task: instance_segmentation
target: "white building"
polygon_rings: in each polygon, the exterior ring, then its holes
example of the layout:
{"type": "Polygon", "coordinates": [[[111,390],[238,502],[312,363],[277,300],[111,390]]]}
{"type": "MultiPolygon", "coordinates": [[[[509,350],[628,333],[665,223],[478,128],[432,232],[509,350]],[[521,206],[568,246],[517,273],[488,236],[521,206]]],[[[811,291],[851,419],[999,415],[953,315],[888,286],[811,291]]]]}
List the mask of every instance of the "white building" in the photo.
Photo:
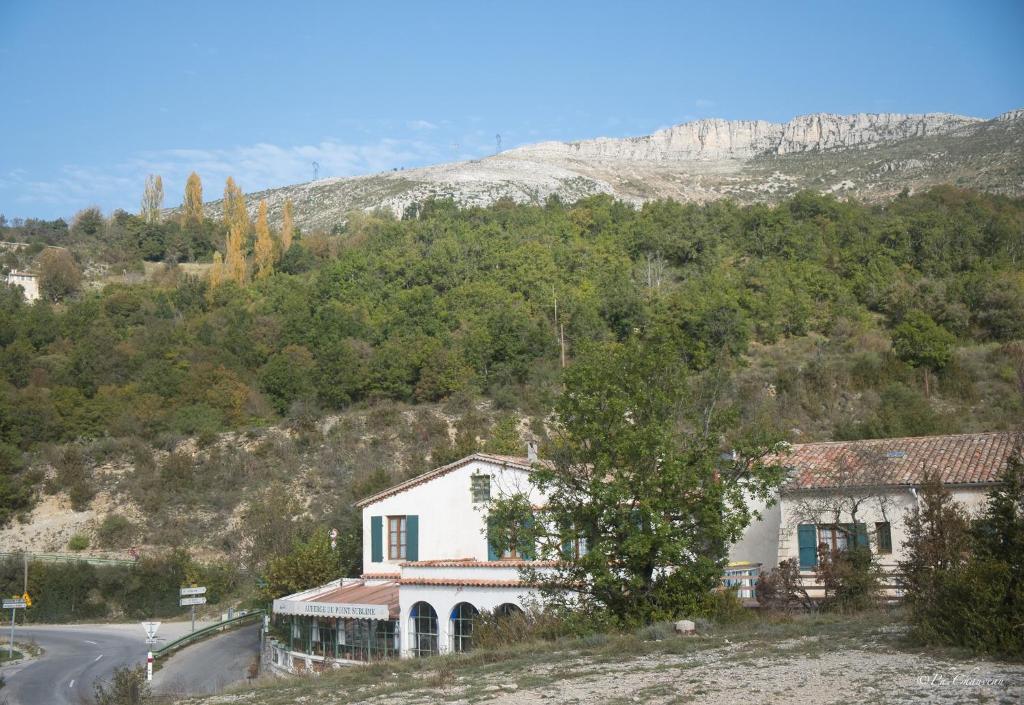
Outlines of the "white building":
{"type": "MultiPolygon", "coordinates": [[[[883,568],[893,574],[905,556],[906,516],[918,503],[920,488],[927,475],[936,475],[967,512],[977,514],[985,504],[987,496],[1015,449],[1015,438],[1013,433],[979,433],[955,435],[798,444],[776,460],[791,470],[787,481],[781,489],[778,503],[764,512],[761,520],[751,525],[730,553],[733,559],[759,563],[765,571],[788,559],[798,559],[810,596],[820,596],[821,587],[813,580],[820,546],[841,549],[854,543],[868,546],[883,568]]],[[[895,581],[890,581],[890,596],[900,595],[895,581]]]]}
{"type": "MultiPolygon", "coordinates": [[[[273,612],[288,620],[289,638],[273,646],[274,665],[289,671],[320,670],[328,664],[468,650],[472,643],[472,619],[480,611],[502,612],[525,609],[538,595],[520,580],[521,567],[548,568],[555,564],[511,548],[498,555],[486,534],[486,504],[489,498],[524,493],[535,508],[547,501],[528,480],[534,457],[509,457],[479,453],[418,476],[356,503],[362,509],[364,574],[358,578],[346,578],[274,601],[273,612]]],[[[773,506],[759,508],[762,515],[731,548],[723,584],[737,588],[740,598],[753,598],[757,574],[789,558],[798,559],[809,591],[815,596],[814,572],[819,544],[839,548],[864,540],[889,569],[902,557],[906,512],[915,505],[925,473],[936,473],[969,510],[977,511],[1013,451],[1015,438],[1007,432],[950,436],[801,444],[773,460],[791,471],[773,506]]]]}
{"type": "Polygon", "coordinates": [[[5,280],[9,286],[21,286],[26,301],[32,302],[38,300],[40,296],[38,280],[38,276],[32,273],[12,270],[6,275],[5,280]]]}
{"type": "Polygon", "coordinates": [[[529,555],[517,555],[513,547],[498,556],[486,534],[485,504],[491,497],[523,493],[537,506],[545,500],[528,480],[532,459],[479,453],[428,472],[358,502],[363,518],[363,575],[357,579],[344,579],[274,601],[274,615],[291,616],[290,642],[274,647],[275,666],[294,671],[323,668],[329,662],[363,661],[394,656],[410,656],[466,650],[471,646],[473,618],[481,611],[499,612],[525,609],[533,593],[520,579],[520,569],[527,566],[542,568],[553,565],[529,555]]]}

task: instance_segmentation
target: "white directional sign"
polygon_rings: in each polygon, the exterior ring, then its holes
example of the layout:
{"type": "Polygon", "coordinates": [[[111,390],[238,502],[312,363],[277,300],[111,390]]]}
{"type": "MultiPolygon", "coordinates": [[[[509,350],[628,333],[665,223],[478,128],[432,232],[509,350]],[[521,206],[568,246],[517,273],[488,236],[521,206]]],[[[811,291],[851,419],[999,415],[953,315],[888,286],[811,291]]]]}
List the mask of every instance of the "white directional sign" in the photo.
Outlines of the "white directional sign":
{"type": "Polygon", "coordinates": [[[206,598],[204,595],[199,597],[186,597],[180,598],[179,602],[180,606],[202,605],[206,603],[206,598]]]}
{"type": "Polygon", "coordinates": [[[4,599],[2,605],[3,609],[26,609],[26,600],[19,598],[13,599],[4,599]]]}
{"type": "Polygon", "coordinates": [[[160,626],[161,622],[157,621],[155,622],[143,622],[142,625],[146,633],[147,637],[147,641],[153,641],[160,626]]]}
{"type": "Polygon", "coordinates": [[[204,595],[208,589],[205,587],[189,587],[185,588],[180,588],[180,596],[184,597],[187,596],[204,595]]]}

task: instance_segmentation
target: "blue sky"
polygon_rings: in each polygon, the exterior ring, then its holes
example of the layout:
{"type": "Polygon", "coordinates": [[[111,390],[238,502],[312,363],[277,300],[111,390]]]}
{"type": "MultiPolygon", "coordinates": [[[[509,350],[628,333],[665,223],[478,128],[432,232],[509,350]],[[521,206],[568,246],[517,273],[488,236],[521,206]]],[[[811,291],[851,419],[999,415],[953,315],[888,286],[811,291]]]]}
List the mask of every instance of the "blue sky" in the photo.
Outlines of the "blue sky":
{"type": "Polygon", "coordinates": [[[200,172],[208,199],[218,197],[230,173],[246,191],[310,180],[317,160],[321,179],[486,155],[494,151],[496,133],[505,148],[541,140],[636,135],[701,117],[757,118],[781,121],[809,112],[950,112],[989,117],[1024,104],[1024,1],[957,2],[785,2],[781,3],[587,2],[366,2],[24,2],[0,0],[0,212],[10,217],[66,217],[87,205],[137,210],[146,173],[162,174],[169,206],[178,203],[189,170],[200,172]]]}

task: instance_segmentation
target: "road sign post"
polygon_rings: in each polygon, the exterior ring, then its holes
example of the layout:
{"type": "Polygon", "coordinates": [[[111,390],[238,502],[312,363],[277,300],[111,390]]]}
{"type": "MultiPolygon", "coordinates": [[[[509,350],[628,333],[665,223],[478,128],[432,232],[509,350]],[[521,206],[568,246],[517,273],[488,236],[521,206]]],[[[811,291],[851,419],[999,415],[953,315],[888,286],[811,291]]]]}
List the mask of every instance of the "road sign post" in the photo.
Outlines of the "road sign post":
{"type": "Polygon", "coordinates": [[[147,654],[147,681],[152,681],[153,673],[153,669],[154,657],[152,651],[148,651],[147,654]]]}
{"type": "Polygon", "coordinates": [[[147,636],[146,644],[151,644],[155,643],[155,638],[161,622],[157,621],[158,622],[143,622],[142,624],[147,636]]]}
{"type": "Polygon", "coordinates": [[[204,587],[184,587],[180,588],[180,598],[179,602],[180,606],[191,606],[191,631],[195,633],[195,605],[206,604],[205,594],[208,588],[204,587]]]}
{"type": "Polygon", "coordinates": [[[15,617],[17,609],[25,609],[28,604],[28,593],[26,592],[23,597],[17,597],[9,599],[4,599],[2,605],[4,609],[11,609],[11,623],[8,659],[13,659],[13,649],[15,630],[15,617]]]}

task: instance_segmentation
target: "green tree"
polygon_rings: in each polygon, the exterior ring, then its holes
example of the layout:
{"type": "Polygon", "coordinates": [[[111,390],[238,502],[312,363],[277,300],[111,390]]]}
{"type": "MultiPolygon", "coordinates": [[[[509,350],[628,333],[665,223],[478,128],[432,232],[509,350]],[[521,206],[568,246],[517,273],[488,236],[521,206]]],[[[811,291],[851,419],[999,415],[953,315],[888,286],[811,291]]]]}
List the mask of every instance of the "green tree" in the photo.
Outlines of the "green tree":
{"type": "Polygon", "coordinates": [[[341,556],[337,550],[331,548],[328,530],[318,526],[306,540],[297,540],[289,553],[271,558],[265,576],[267,594],[273,598],[321,585],[338,577],[341,566],[341,556]]]}
{"type": "Polygon", "coordinates": [[[261,384],[279,413],[287,412],[292,403],[298,400],[311,399],[315,393],[313,382],[315,367],[315,363],[311,354],[305,347],[292,345],[286,347],[279,353],[272,356],[260,371],[261,384]]]}
{"type": "Polygon", "coordinates": [[[551,601],[565,600],[563,585],[576,585],[581,609],[606,610],[622,624],[636,624],[702,610],[720,578],[729,545],[752,519],[745,493],[766,498],[781,481],[781,469],[766,466],[762,459],[777,446],[769,438],[735,438],[736,460],[721,460],[720,434],[729,430],[695,398],[682,356],[673,348],[643,342],[634,337],[622,342],[589,347],[565,373],[565,390],[556,407],[560,423],[550,463],[536,467],[531,480],[547,498],[546,509],[531,514],[529,499],[515,495],[494,499],[490,524],[491,544],[497,550],[513,536],[547,557],[562,555],[567,558],[553,573],[531,575],[551,601]]]}
{"type": "Polygon", "coordinates": [[[924,373],[924,381],[925,397],[930,396],[930,386],[929,382],[930,372],[938,371],[947,365],[951,359],[955,337],[921,310],[911,310],[893,332],[894,351],[900,359],[915,367],[921,368],[924,373]]]}
{"type": "Polygon", "coordinates": [[[80,290],[82,275],[71,253],[66,248],[46,248],[39,257],[39,278],[40,292],[48,301],[59,302],[75,294],[80,290]]]}

